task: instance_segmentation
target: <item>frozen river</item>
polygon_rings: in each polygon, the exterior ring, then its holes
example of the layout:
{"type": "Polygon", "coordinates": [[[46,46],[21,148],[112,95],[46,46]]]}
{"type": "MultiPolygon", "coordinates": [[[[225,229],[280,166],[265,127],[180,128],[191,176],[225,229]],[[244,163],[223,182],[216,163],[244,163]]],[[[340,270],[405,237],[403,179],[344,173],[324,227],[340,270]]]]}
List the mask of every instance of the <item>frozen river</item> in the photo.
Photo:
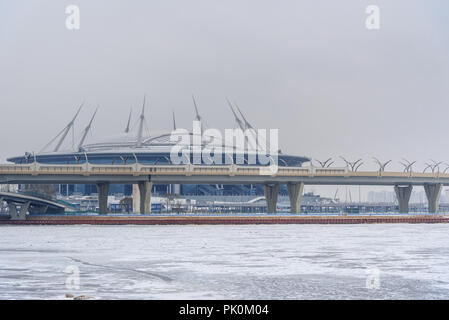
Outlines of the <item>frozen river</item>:
{"type": "Polygon", "coordinates": [[[77,295],[85,294],[97,299],[366,299],[449,299],[449,224],[379,224],[375,225],[311,225],[179,226],[0,226],[0,299],[63,299],[66,293],[77,295]]]}

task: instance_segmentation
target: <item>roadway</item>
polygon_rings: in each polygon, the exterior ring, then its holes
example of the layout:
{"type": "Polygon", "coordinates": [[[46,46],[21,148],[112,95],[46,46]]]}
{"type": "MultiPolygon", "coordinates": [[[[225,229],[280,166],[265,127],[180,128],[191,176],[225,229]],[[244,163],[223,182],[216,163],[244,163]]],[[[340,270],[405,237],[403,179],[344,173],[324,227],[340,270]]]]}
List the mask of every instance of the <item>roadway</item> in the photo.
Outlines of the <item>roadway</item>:
{"type": "Polygon", "coordinates": [[[394,186],[399,204],[399,212],[409,212],[408,204],[413,186],[424,186],[428,201],[429,212],[437,212],[439,200],[443,185],[449,185],[449,173],[434,172],[430,173],[406,172],[392,172],[383,170],[373,171],[361,171],[351,170],[347,167],[339,168],[329,167],[325,168],[309,167],[277,167],[274,171],[272,167],[254,166],[224,165],[148,165],[137,163],[129,165],[117,164],[104,165],[87,163],[83,164],[69,164],[65,165],[43,164],[35,162],[28,164],[8,164],[0,165],[0,183],[7,184],[34,184],[38,183],[53,184],[97,184],[99,196],[99,210],[102,214],[107,212],[107,197],[110,184],[134,184],[138,186],[133,194],[133,200],[141,213],[148,213],[151,209],[150,202],[152,184],[263,184],[269,213],[276,211],[276,207],[279,184],[287,184],[290,198],[292,212],[299,212],[301,199],[304,185],[373,185],[394,186]]]}
{"type": "Polygon", "coordinates": [[[124,184],[150,181],[156,184],[217,184],[253,184],[301,182],[305,184],[316,185],[417,185],[436,184],[449,185],[449,173],[394,172],[380,171],[352,171],[347,168],[286,167],[279,167],[276,173],[273,173],[265,167],[228,165],[224,166],[186,165],[144,165],[140,164],[126,165],[95,165],[91,164],[69,165],[53,165],[32,163],[27,165],[7,164],[0,165],[0,183],[4,184],[47,183],[82,184],[106,182],[124,184]]]}

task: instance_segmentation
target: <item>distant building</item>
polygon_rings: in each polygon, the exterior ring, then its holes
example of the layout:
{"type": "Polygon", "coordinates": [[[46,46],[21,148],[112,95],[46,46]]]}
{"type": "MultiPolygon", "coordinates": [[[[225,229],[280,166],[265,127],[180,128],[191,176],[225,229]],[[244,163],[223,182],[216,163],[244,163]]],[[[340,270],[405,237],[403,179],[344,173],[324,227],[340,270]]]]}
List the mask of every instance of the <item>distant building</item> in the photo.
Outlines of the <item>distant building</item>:
{"type": "Polygon", "coordinates": [[[394,192],[384,190],[386,191],[370,191],[368,194],[368,202],[375,203],[394,203],[396,200],[396,196],[394,192]]]}

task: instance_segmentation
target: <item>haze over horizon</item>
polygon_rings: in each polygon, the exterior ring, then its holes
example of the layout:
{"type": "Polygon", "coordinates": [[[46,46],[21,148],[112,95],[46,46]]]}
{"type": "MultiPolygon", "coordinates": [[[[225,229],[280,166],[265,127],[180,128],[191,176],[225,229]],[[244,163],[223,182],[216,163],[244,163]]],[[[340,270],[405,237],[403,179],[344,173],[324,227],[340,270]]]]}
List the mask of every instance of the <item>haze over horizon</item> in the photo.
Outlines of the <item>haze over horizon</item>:
{"type": "Polygon", "coordinates": [[[234,122],[225,99],[237,102],[256,128],[280,128],[280,146],[283,152],[320,159],[334,158],[339,166],[345,165],[338,157],[364,158],[366,169],[376,169],[372,156],[385,160],[394,159],[390,169],[401,170],[400,159],[418,160],[417,171],[430,159],[449,162],[449,151],[444,146],[449,136],[446,129],[449,110],[449,3],[445,1],[348,1],[342,2],[316,1],[210,1],[203,0],[124,3],[120,1],[30,1],[0,1],[0,104],[2,113],[0,162],[5,162],[7,157],[40,150],[70,119],[83,99],[87,102],[76,126],[78,133],[84,128],[96,106],[100,106],[91,136],[99,137],[122,132],[131,106],[136,120],[144,92],[149,97],[147,115],[150,131],[170,130],[172,108],[176,113],[178,127],[191,128],[194,113],[190,95],[196,96],[201,114],[211,127],[233,128],[234,122]],[[68,30],[65,25],[65,7],[71,3],[80,7],[81,30],[68,30]],[[371,3],[380,7],[380,30],[367,30],[365,7],[371,3]]]}

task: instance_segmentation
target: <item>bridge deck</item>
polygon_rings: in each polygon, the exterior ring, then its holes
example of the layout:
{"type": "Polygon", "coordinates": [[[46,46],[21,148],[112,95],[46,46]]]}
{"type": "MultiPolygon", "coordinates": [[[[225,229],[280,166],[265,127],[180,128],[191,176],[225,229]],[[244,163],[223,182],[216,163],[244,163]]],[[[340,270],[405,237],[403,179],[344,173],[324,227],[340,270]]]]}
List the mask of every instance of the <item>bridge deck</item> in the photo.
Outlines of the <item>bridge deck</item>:
{"type": "Polygon", "coordinates": [[[384,185],[406,184],[419,185],[439,183],[449,186],[449,173],[392,172],[382,171],[352,171],[347,168],[286,167],[278,167],[273,171],[268,167],[228,165],[224,166],[188,165],[144,165],[140,164],[124,165],[117,164],[113,165],[95,165],[91,164],[69,165],[57,165],[33,163],[24,165],[10,164],[0,165],[0,183],[70,183],[77,184],[103,182],[120,183],[135,183],[141,181],[150,181],[160,183],[208,184],[213,183],[236,184],[276,182],[282,183],[291,182],[303,182],[307,184],[323,184],[384,185]]]}
{"type": "Polygon", "coordinates": [[[47,205],[53,207],[61,209],[65,209],[65,206],[57,202],[41,198],[23,194],[18,193],[6,192],[0,192],[0,198],[1,198],[5,201],[11,200],[17,203],[23,203],[30,202],[33,204],[45,206],[47,205]]]}

